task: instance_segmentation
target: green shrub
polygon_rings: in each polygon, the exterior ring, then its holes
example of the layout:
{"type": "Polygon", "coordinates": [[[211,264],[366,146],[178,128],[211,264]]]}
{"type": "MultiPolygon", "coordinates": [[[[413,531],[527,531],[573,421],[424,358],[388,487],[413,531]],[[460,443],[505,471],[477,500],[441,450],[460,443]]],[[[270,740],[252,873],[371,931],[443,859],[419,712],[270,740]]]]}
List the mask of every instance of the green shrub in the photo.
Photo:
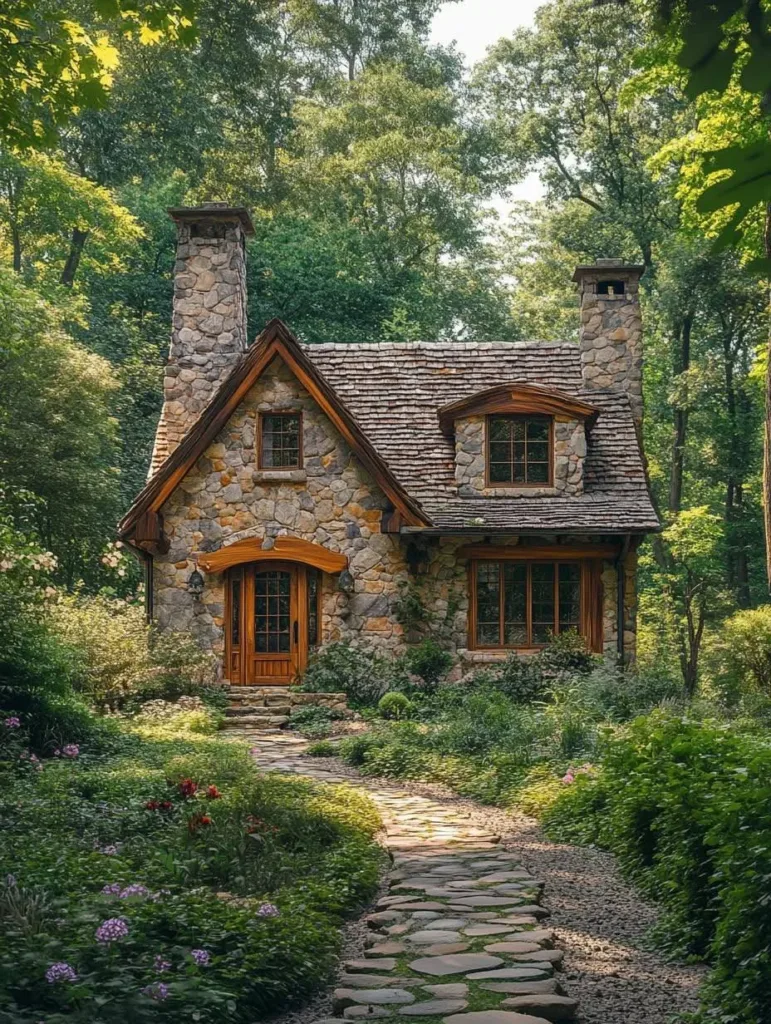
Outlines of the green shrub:
{"type": "Polygon", "coordinates": [[[601,661],[600,657],[591,653],[586,646],[586,640],[575,630],[569,630],[552,637],[547,647],[537,656],[541,671],[551,674],[556,673],[569,673],[573,675],[585,675],[592,671],[601,661]]]}
{"type": "Polygon", "coordinates": [[[725,725],[697,722],[660,711],[639,719],[605,744],[602,768],[598,775],[577,777],[544,816],[549,834],[561,840],[598,842],[614,852],[644,891],[663,904],[667,912],[658,933],[675,950],[706,957],[714,966],[704,992],[707,1020],[766,1021],[771,941],[771,916],[767,910],[771,857],[771,750],[766,737],[745,736],[725,725]]]}
{"type": "Polygon", "coordinates": [[[290,713],[288,726],[309,738],[322,738],[330,733],[332,726],[332,722],[341,720],[344,716],[340,712],[322,705],[309,704],[295,707],[290,713]]]}
{"type": "Polygon", "coordinates": [[[744,693],[756,690],[771,698],[771,604],[753,609],[739,611],[725,621],[711,643],[708,655],[708,668],[723,696],[733,703],[744,693]]]}
{"type": "Polygon", "coordinates": [[[410,648],[407,654],[407,665],[410,671],[422,680],[427,691],[433,691],[452,666],[454,657],[433,638],[428,637],[415,646],[410,648]]]}
{"type": "Polygon", "coordinates": [[[380,717],[384,719],[397,720],[411,717],[415,707],[413,703],[406,695],[399,692],[394,691],[385,694],[378,703],[377,707],[380,717]]]}
{"type": "Polygon", "coordinates": [[[307,692],[345,692],[350,703],[355,706],[374,706],[387,690],[408,685],[406,674],[400,663],[395,659],[389,659],[369,649],[339,641],[325,645],[310,658],[308,666],[303,676],[301,689],[307,692]]]}
{"type": "MultiPolygon", "coordinates": [[[[545,684],[540,662],[537,657],[522,657],[511,653],[498,671],[490,676],[486,673],[477,675],[476,684],[495,689],[504,694],[511,700],[522,704],[529,703],[543,696],[545,684]]],[[[472,678],[472,685],[476,682],[472,678]]]]}
{"type": "Polygon", "coordinates": [[[307,754],[310,756],[326,758],[336,756],[338,752],[337,746],[326,739],[322,739],[310,744],[307,749],[307,754]]]}

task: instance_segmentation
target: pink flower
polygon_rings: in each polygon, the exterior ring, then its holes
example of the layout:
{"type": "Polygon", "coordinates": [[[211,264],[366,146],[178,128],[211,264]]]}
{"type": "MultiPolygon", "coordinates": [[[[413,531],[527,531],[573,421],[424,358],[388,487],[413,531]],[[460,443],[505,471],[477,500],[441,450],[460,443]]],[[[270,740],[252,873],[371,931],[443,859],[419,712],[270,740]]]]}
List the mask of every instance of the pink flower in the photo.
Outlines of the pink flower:
{"type": "Polygon", "coordinates": [[[79,746],[76,744],[68,744],[63,747],[61,752],[65,756],[73,759],[78,757],[79,753],[79,746]]]}
{"type": "Polygon", "coordinates": [[[262,903],[256,914],[260,917],[277,917],[280,913],[279,909],[275,904],[269,903],[262,903]]]}
{"type": "Polygon", "coordinates": [[[567,770],[569,771],[562,777],[561,782],[566,785],[572,784],[575,780],[575,776],[571,770],[567,770]]]}
{"type": "Polygon", "coordinates": [[[21,724],[20,719],[16,716],[10,716],[5,719],[4,722],[5,727],[9,729],[15,729],[20,728],[21,724]]]}

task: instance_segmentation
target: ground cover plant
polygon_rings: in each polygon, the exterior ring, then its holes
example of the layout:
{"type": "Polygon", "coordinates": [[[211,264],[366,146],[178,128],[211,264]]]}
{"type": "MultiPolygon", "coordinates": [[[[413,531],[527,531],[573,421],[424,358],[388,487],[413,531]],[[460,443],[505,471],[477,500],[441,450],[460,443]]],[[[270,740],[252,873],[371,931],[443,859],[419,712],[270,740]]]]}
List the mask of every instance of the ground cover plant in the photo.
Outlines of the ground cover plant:
{"type": "Polygon", "coordinates": [[[299,780],[260,777],[244,744],[207,735],[217,724],[212,712],[186,700],[172,715],[155,701],[143,714],[90,742],[64,744],[49,757],[40,757],[29,748],[23,718],[8,715],[0,724],[0,811],[4,837],[0,849],[0,1020],[3,1024],[156,1020],[249,1022],[306,997],[326,982],[337,958],[340,920],[367,901],[377,883],[381,853],[371,840],[379,821],[370,801],[345,787],[323,787],[299,780]]]}

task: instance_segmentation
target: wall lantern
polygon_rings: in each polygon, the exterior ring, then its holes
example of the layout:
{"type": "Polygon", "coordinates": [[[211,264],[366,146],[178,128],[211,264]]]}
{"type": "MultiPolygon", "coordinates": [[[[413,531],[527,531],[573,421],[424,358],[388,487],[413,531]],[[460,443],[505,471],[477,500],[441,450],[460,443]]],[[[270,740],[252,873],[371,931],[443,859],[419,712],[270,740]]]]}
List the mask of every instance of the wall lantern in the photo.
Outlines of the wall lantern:
{"type": "Polygon", "coordinates": [[[349,594],[353,592],[354,586],[354,578],[348,569],[343,569],[340,573],[338,579],[338,588],[342,593],[349,594]]]}
{"type": "Polygon", "coordinates": [[[195,569],[188,579],[187,589],[194,599],[199,599],[203,593],[204,587],[204,578],[198,569],[195,569]]]}

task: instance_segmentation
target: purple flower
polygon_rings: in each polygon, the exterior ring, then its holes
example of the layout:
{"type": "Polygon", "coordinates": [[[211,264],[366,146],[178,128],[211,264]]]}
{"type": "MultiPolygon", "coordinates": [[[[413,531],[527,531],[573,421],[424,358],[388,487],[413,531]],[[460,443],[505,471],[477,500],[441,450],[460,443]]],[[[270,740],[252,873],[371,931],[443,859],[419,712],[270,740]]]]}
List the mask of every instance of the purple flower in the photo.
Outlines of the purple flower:
{"type": "Polygon", "coordinates": [[[140,884],[131,884],[120,891],[119,896],[120,899],[126,899],[135,896],[145,896],[149,895],[149,890],[144,886],[140,884]]]}
{"type": "Polygon", "coordinates": [[[160,973],[170,970],[172,966],[171,962],[163,958],[162,954],[156,954],[153,964],[155,970],[160,973]]]}
{"type": "Polygon", "coordinates": [[[17,886],[17,880],[15,875],[10,873],[6,875],[5,883],[8,888],[12,888],[17,886]]]}
{"type": "Polygon", "coordinates": [[[79,754],[79,746],[76,744],[68,744],[63,747],[61,752],[65,756],[71,758],[77,758],[79,754]]]}
{"type": "Polygon", "coordinates": [[[191,957],[198,966],[207,966],[210,961],[210,954],[208,951],[201,949],[195,949],[191,951],[191,957]]]}
{"type": "Polygon", "coordinates": [[[15,729],[20,728],[21,724],[20,719],[16,716],[10,716],[5,719],[4,722],[5,727],[9,729],[15,729]]]}
{"type": "Polygon", "coordinates": [[[118,846],[113,844],[111,844],[100,848],[98,851],[105,855],[112,856],[117,855],[119,851],[118,846]]]}
{"type": "Polygon", "coordinates": [[[144,995],[157,1001],[162,1001],[169,997],[169,987],[167,984],[160,982],[156,982],[147,986],[141,990],[144,995]]]}
{"type": "Polygon", "coordinates": [[[257,916],[264,917],[277,917],[280,913],[279,908],[274,904],[265,902],[267,903],[262,903],[257,912],[257,916]]]}
{"type": "Polygon", "coordinates": [[[77,975],[74,969],[70,965],[65,962],[56,962],[49,967],[45,975],[46,979],[49,984],[54,984],[60,982],[73,982],[77,980],[77,975]]]}
{"type": "Polygon", "coordinates": [[[127,922],[122,918],[113,918],[105,920],[96,930],[95,935],[98,942],[105,944],[122,939],[128,935],[128,929],[127,922]]]}
{"type": "Polygon", "coordinates": [[[101,889],[101,894],[106,895],[120,895],[122,891],[122,887],[121,883],[115,882],[116,883],[107,884],[101,889]]]}

